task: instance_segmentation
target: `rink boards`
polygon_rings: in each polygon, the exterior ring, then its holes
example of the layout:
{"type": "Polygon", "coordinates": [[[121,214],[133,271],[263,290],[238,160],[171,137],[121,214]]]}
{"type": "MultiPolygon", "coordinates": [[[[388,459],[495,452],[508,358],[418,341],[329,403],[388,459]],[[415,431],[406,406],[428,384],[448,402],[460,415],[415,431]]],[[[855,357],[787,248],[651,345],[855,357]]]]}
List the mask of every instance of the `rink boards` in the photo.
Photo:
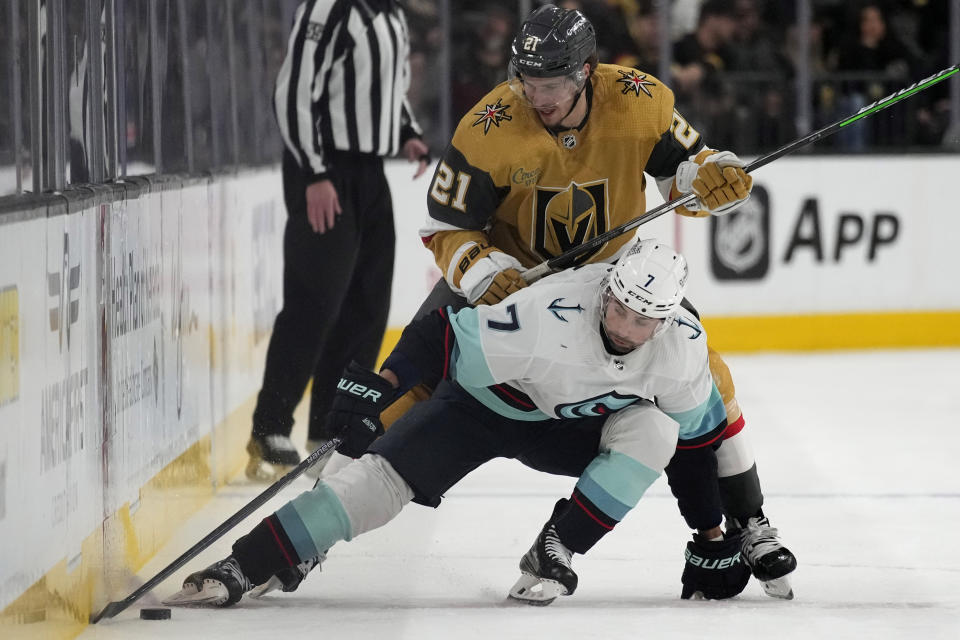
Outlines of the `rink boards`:
{"type": "MultiPolygon", "coordinates": [[[[187,515],[197,510],[244,462],[243,448],[273,319],[281,304],[281,252],[284,216],[278,171],[199,179],[130,180],[127,184],[29,200],[0,214],[0,539],[14,543],[0,545],[0,607],[6,620],[57,622],[67,636],[82,627],[88,613],[130,592],[126,577],[141,567],[187,515]]],[[[736,216],[706,220],[665,216],[639,229],[642,236],[663,238],[681,248],[691,263],[690,293],[718,350],[812,349],[960,345],[960,283],[951,275],[960,223],[953,204],[940,196],[960,172],[957,157],[784,159],[757,171],[754,199],[736,216]]],[[[415,310],[439,274],[415,234],[424,216],[428,178],[411,182],[412,166],[399,162],[388,165],[397,222],[397,260],[387,345],[415,310]]]]}

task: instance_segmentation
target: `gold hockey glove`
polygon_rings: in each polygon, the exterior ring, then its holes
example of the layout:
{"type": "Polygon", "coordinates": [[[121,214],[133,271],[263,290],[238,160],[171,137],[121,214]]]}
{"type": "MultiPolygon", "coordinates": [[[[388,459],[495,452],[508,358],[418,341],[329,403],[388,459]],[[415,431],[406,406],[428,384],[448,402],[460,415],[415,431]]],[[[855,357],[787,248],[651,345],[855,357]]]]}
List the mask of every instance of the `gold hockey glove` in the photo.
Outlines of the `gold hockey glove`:
{"type": "Polygon", "coordinates": [[[505,270],[495,274],[489,286],[483,294],[476,300],[475,304],[484,304],[491,305],[501,301],[511,294],[527,286],[519,271],[513,268],[509,268],[505,270]]]}
{"type": "Polygon", "coordinates": [[[752,186],[752,177],[743,170],[744,164],[733,152],[727,151],[717,152],[709,151],[698,154],[694,161],[685,161],[679,165],[676,177],[676,188],[681,193],[688,193],[692,191],[697,195],[698,203],[678,208],[679,212],[688,215],[723,215],[737,208],[749,199],[752,186]]]}

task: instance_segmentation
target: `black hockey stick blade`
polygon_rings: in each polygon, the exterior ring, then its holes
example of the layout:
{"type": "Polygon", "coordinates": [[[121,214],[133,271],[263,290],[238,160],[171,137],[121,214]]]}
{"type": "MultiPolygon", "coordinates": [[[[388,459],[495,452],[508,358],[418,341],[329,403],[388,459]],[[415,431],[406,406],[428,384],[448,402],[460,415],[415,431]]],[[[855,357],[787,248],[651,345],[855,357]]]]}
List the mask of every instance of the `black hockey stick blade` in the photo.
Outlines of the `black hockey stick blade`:
{"type": "Polygon", "coordinates": [[[340,438],[334,438],[324,444],[309,455],[294,468],[249,502],[187,551],[150,579],[123,600],[111,602],[98,613],[90,616],[90,623],[95,624],[103,618],[111,618],[123,611],[189,561],[263,505],[304,472],[317,461],[340,443],[340,438]]]}
{"type": "MultiPolygon", "coordinates": [[[[744,168],[745,172],[749,173],[781,157],[833,134],[841,129],[905,99],[960,72],[960,62],[862,108],[854,114],[789,143],[747,164],[744,168]]],[[[574,266],[576,258],[580,255],[598,248],[613,239],[680,206],[687,204],[696,198],[695,194],[689,193],[659,206],[630,221],[626,222],[524,272],[523,277],[529,284],[554,271],[574,266]]]]}

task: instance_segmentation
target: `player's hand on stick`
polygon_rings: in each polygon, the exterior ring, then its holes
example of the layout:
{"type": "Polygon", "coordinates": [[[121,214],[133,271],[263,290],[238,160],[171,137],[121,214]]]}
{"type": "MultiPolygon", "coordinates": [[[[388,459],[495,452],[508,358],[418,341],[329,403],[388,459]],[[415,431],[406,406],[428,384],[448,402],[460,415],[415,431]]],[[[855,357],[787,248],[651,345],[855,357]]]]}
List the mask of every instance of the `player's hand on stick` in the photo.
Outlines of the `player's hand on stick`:
{"type": "Polygon", "coordinates": [[[521,264],[517,259],[490,245],[470,241],[459,249],[452,283],[453,287],[458,288],[471,304],[495,304],[515,292],[527,286],[526,282],[520,272],[521,264]]]}
{"type": "Polygon", "coordinates": [[[322,234],[333,228],[336,218],[342,211],[338,198],[338,194],[331,180],[325,179],[307,186],[306,191],[307,215],[311,227],[317,234],[322,234]]]}
{"type": "Polygon", "coordinates": [[[685,161],[679,165],[676,176],[676,187],[682,193],[694,192],[697,196],[700,209],[717,216],[731,212],[749,199],[752,186],[752,177],[744,171],[745,163],[731,151],[720,151],[707,156],[703,162],[685,161]]]}
{"type": "Polygon", "coordinates": [[[511,294],[527,286],[527,284],[518,270],[510,268],[495,274],[489,286],[476,302],[476,304],[484,304],[491,305],[499,302],[511,294]]]}
{"type": "Polygon", "coordinates": [[[746,586],[751,575],[750,569],[742,558],[740,537],[736,536],[713,542],[697,533],[686,545],[684,569],[682,575],[681,599],[724,599],[738,595],[746,586]]]}
{"type": "Polygon", "coordinates": [[[379,417],[380,412],[390,403],[396,394],[396,389],[389,381],[377,374],[351,362],[345,369],[339,382],[330,412],[327,417],[327,433],[340,437],[341,442],[337,449],[339,453],[354,458],[360,457],[374,440],[385,432],[379,417]]]}

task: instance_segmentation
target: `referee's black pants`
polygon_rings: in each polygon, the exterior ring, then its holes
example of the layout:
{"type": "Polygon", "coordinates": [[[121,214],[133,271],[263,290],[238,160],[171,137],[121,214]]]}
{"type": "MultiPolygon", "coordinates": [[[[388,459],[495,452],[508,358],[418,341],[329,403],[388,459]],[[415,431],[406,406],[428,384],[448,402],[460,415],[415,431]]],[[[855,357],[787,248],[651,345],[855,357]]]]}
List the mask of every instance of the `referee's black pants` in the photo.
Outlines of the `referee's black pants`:
{"type": "Polygon", "coordinates": [[[284,278],[283,307],[276,318],[267,353],[264,378],[253,417],[253,435],[290,434],[293,424],[293,413],[312,376],[312,385],[308,438],[324,439],[323,422],[329,409],[340,374],[351,359],[368,368],[374,367],[385,329],[390,303],[395,247],[395,235],[391,197],[381,158],[371,155],[330,151],[325,152],[335,170],[334,183],[342,210],[333,227],[322,234],[314,233],[307,219],[304,176],[293,157],[285,151],[283,163],[283,187],[288,216],[284,236],[284,278]]]}

